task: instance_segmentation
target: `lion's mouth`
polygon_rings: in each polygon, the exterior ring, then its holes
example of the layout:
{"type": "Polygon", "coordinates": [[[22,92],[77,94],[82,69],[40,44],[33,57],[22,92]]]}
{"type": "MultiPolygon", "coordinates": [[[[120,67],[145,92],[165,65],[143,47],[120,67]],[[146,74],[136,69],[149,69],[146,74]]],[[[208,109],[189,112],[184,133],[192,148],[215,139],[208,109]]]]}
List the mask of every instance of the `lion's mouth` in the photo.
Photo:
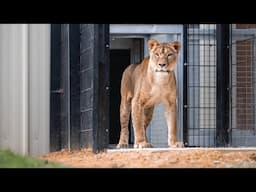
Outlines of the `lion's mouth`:
{"type": "Polygon", "coordinates": [[[170,73],[170,70],[166,70],[160,69],[161,70],[157,69],[156,68],[155,72],[161,72],[166,73],[170,73]]]}

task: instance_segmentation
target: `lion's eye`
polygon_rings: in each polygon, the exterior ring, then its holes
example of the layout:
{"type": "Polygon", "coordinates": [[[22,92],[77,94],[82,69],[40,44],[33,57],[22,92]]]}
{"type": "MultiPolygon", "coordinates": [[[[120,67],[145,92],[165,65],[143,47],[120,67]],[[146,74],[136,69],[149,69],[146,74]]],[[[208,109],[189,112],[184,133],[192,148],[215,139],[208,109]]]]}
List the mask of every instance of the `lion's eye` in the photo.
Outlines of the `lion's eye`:
{"type": "Polygon", "coordinates": [[[155,53],[155,56],[159,57],[159,54],[157,53],[155,53]]]}
{"type": "Polygon", "coordinates": [[[168,56],[169,57],[173,55],[172,53],[169,53],[168,56]]]}

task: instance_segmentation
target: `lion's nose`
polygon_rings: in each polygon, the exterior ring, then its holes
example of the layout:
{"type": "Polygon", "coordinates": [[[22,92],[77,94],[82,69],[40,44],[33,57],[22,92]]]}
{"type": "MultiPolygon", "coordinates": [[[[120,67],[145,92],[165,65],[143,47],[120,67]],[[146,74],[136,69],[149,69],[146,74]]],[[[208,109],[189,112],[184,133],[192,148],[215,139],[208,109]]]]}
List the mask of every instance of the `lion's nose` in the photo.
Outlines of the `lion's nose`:
{"type": "Polygon", "coordinates": [[[167,64],[159,64],[160,67],[163,67],[167,64]]]}

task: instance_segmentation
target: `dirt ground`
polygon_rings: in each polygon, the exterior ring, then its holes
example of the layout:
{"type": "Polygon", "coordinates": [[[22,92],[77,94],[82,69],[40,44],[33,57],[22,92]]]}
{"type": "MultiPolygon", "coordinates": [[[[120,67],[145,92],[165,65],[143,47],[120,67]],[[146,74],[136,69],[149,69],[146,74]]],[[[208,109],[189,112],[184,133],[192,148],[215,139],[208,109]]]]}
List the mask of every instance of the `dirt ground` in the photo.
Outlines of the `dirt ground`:
{"type": "Polygon", "coordinates": [[[40,159],[56,162],[59,162],[73,167],[84,168],[256,168],[256,150],[228,150],[206,149],[185,148],[173,150],[172,149],[160,150],[157,149],[149,150],[144,149],[140,150],[110,150],[96,154],[89,150],[69,151],[65,150],[58,152],[53,152],[40,157],[40,159]]]}

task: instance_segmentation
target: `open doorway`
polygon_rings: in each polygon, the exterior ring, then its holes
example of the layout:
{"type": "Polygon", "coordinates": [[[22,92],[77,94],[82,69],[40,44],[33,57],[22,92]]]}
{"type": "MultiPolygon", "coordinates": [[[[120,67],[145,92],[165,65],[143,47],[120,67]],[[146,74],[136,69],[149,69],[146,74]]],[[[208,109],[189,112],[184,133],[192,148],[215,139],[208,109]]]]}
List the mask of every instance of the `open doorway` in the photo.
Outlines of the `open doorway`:
{"type": "Polygon", "coordinates": [[[130,63],[130,51],[131,50],[127,49],[122,50],[114,49],[115,50],[110,50],[110,88],[111,86],[110,93],[110,97],[111,101],[110,108],[110,122],[109,143],[112,144],[117,144],[119,140],[120,126],[119,110],[119,106],[121,101],[120,88],[122,73],[125,69],[130,63]]]}
{"type": "MultiPolygon", "coordinates": [[[[110,147],[118,144],[121,129],[120,124],[120,117],[119,117],[121,97],[120,90],[122,74],[125,69],[129,64],[134,63],[140,63],[144,56],[144,39],[138,38],[112,38],[110,41],[110,112],[109,141],[110,147]]],[[[133,130],[131,130],[132,124],[130,119],[129,126],[129,144],[133,144],[134,139],[133,138],[133,130]]]]}

